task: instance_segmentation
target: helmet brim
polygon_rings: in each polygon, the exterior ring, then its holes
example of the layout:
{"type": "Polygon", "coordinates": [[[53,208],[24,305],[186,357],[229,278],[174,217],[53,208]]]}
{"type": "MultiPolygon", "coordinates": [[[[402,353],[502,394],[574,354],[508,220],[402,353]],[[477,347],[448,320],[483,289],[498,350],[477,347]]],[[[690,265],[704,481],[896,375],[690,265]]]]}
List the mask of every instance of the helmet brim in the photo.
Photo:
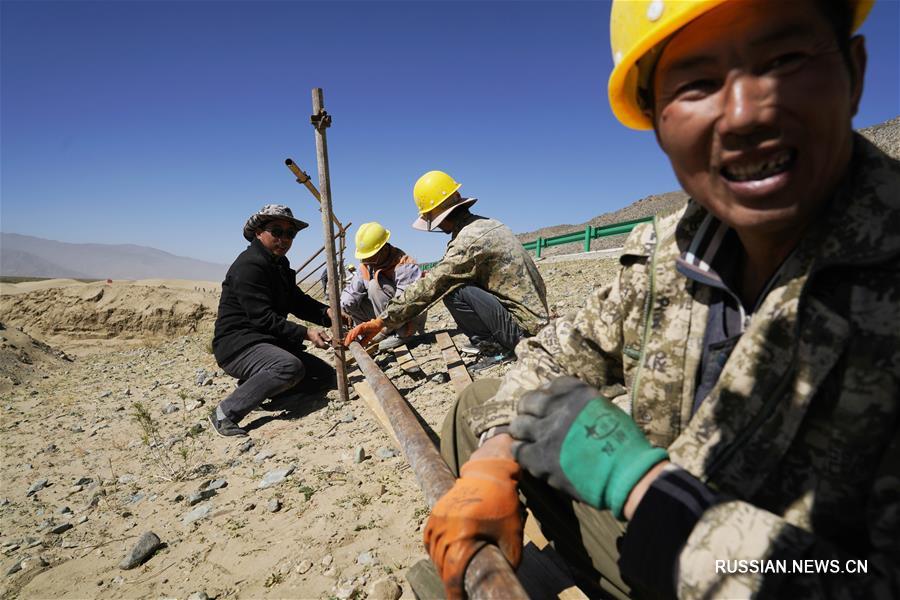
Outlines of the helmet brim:
{"type": "Polygon", "coordinates": [[[424,231],[433,231],[456,209],[463,206],[469,206],[477,202],[477,198],[467,198],[449,207],[438,215],[433,220],[429,221],[425,219],[421,216],[412,223],[412,227],[417,230],[424,231]]]}

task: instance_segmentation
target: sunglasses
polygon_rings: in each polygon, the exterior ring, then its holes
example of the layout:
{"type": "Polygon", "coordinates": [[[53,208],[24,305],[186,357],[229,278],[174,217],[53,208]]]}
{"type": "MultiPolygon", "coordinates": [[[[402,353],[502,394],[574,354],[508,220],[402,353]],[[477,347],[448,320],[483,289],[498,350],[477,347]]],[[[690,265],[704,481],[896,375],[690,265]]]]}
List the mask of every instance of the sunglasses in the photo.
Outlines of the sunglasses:
{"type": "Polygon", "coordinates": [[[275,227],[264,230],[268,232],[274,237],[282,239],[288,239],[293,240],[297,234],[297,230],[293,229],[283,229],[275,227]]]}

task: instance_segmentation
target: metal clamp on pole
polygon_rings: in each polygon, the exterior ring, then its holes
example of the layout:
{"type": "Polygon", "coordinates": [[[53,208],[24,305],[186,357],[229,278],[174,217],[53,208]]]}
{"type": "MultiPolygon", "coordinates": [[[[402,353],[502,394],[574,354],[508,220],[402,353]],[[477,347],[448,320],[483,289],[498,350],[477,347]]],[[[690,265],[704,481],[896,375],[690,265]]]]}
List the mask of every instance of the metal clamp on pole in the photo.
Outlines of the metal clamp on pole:
{"type": "Polygon", "coordinates": [[[316,129],[320,131],[331,126],[332,118],[324,109],[322,109],[310,116],[310,122],[316,129]]]}

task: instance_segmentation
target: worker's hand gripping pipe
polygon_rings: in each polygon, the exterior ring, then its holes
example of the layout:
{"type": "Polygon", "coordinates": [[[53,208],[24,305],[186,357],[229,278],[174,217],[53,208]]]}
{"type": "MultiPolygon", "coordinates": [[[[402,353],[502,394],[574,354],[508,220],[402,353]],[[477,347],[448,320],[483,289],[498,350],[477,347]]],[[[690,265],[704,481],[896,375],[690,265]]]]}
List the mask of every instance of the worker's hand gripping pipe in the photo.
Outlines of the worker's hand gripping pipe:
{"type": "MultiPolygon", "coordinates": [[[[402,396],[358,342],[351,342],[349,350],[379,401],[389,421],[430,507],[453,486],[455,478],[402,396]]],[[[500,550],[496,546],[487,544],[473,557],[466,570],[465,583],[466,593],[473,599],[501,598],[515,600],[529,598],[500,550]]]]}

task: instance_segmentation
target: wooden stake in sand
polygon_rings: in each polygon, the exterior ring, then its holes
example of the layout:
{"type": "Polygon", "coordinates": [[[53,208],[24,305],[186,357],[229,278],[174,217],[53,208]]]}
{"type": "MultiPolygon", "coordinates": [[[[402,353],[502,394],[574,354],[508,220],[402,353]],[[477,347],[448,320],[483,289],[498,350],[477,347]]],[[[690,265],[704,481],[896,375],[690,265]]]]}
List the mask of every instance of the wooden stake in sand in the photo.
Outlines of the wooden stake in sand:
{"type": "Polygon", "coordinates": [[[339,395],[343,402],[349,402],[348,387],[342,342],[339,296],[339,283],[341,278],[337,268],[334,243],[333,221],[335,220],[332,209],[326,135],[325,130],[331,125],[331,116],[324,110],[323,89],[314,87],[312,94],[313,113],[310,119],[315,131],[319,180],[319,188],[328,280],[327,288],[329,305],[332,313],[335,317],[332,321],[332,345],[334,353],[339,395]]]}
{"type": "Polygon", "coordinates": [[[447,332],[441,332],[436,335],[436,340],[439,346],[449,374],[455,388],[458,393],[463,391],[468,385],[472,383],[472,379],[466,368],[464,363],[459,355],[454,343],[447,332]]]}

